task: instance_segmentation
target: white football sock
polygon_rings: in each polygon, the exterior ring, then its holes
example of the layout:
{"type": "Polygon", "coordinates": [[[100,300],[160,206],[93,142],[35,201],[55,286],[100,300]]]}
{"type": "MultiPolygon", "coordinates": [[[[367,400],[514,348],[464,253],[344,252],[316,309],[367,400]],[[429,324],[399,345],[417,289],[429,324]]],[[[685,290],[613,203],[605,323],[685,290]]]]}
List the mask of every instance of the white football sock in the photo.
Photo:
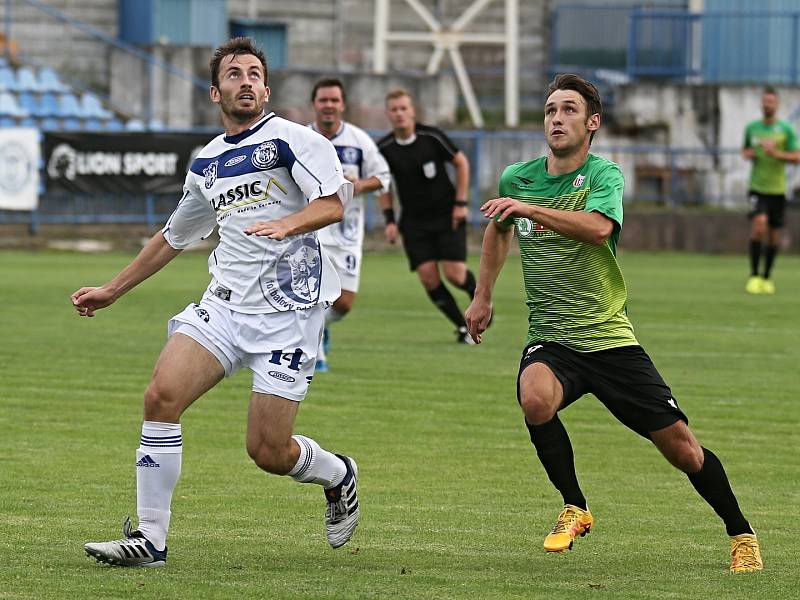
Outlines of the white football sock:
{"type": "Polygon", "coordinates": [[[139,447],[136,452],[137,482],[137,500],[138,530],[159,550],[164,550],[171,514],[170,508],[172,495],[180,474],[182,454],[182,436],[180,424],[144,421],[139,447]]]}
{"type": "Polygon", "coordinates": [[[301,483],[317,483],[327,489],[334,487],[342,481],[346,474],[346,467],[343,461],[334,454],[321,448],[314,440],[300,435],[293,435],[293,439],[297,442],[300,448],[300,455],[297,463],[288,474],[293,479],[301,483]]]}

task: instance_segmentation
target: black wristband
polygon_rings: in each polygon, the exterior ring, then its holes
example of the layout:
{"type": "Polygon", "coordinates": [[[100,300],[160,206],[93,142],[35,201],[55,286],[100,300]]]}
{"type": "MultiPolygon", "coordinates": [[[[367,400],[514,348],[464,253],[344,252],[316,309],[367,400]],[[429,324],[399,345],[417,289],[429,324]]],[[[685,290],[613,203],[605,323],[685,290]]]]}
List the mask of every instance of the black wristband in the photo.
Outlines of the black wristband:
{"type": "Polygon", "coordinates": [[[385,221],[385,225],[394,224],[395,222],[395,214],[393,208],[383,209],[383,214],[385,221]]]}
{"type": "Polygon", "coordinates": [[[455,200],[454,203],[455,206],[460,207],[467,207],[468,205],[468,201],[466,200],[455,200]]]}

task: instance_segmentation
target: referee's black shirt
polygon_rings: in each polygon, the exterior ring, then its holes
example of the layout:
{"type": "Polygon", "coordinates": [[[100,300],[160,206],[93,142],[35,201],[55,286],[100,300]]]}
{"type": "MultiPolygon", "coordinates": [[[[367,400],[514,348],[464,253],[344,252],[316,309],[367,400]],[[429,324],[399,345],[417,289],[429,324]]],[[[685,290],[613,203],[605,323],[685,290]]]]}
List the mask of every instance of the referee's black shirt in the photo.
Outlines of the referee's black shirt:
{"type": "Polygon", "coordinates": [[[409,144],[399,144],[391,132],[378,141],[379,149],[388,163],[396,185],[402,210],[400,221],[401,230],[409,227],[436,230],[451,227],[451,219],[455,196],[455,189],[446,170],[446,164],[451,162],[459,150],[451,140],[438,128],[416,123],[415,139],[409,144]]]}

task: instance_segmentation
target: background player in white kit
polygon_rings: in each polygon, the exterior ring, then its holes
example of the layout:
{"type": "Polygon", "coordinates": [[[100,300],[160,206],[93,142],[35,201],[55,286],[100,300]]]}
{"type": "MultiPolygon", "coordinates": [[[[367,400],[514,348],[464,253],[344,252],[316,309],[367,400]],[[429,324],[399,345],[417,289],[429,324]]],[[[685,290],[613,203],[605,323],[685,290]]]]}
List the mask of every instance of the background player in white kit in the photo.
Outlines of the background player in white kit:
{"type": "Polygon", "coordinates": [[[73,305],[81,316],[92,316],[164,266],[192,242],[208,236],[218,225],[220,242],[209,258],[210,284],[199,304],[191,304],[169,322],[169,338],[158,360],[144,399],[144,424],[136,456],[138,530],[126,519],[121,540],[85,544],[85,551],[99,561],[120,566],[164,566],[167,556],[166,538],[171,514],[171,498],[180,473],[182,448],[181,415],[201,394],[244,366],[254,372],[246,439],[248,455],[265,471],[324,486],[327,505],[325,520],[328,541],[335,549],[348,541],[358,523],[357,466],[351,458],[325,451],[312,439],[292,433],[297,411],[313,375],[317,349],[321,340],[325,306],[340,296],[337,275],[318,242],[315,230],[342,219],[342,205],[352,197],[352,184],[344,179],[333,145],[308,128],[263,112],[269,96],[266,59],[249,38],[234,38],[217,49],[211,62],[211,100],[220,106],[225,133],[214,139],[199,153],[186,177],[183,197],[164,228],[149,241],[137,257],[111,281],[100,287],[82,287],[72,295],[73,305]]]}
{"type": "Polygon", "coordinates": [[[344,215],[341,221],[319,230],[319,239],[333,263],[341,282],[342,291],[340,296],[326,312],[326,324],[323,342],[319,351],[316,370],[324,372],[328,370],[326,354],[329,336],[328,326],[346,316],[352,308],[359,285],[364,233],[364,210],[365,194],[374,191],[388,192],[390,183],[390,174],[388,165],[370,136],[363,130],[342,119],[345,111],[346,94],[343,83],[339,79],[330,77],[318,80],[312,89],[311,100],[316,120],[308,126],[322,134],[332,142],[342,165],[344,176],[354,184],[354,198],[344,204],[344,215]]]}

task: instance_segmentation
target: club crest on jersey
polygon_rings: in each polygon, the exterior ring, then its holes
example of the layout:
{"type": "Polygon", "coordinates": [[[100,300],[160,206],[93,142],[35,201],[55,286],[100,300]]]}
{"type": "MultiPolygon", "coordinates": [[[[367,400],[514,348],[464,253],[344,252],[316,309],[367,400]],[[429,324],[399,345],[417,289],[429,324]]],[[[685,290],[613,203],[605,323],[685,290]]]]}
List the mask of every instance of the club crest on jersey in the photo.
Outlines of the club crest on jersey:
{"type": "Polygon", "coordinates": [[[572,183],[573,187],[577,188],[581,187],[584,183],[585,179],[585,176],[581,174],[578,174],[572,183]]]}
{"type": "Polygon", "coordinates": [[[532,222],[527,218],[521,218],[516,220],[516,226],[518,234],[523,237],[526,237],[532,233],[533,227],[532,222]]]}
{"type": "Polygon", "coordinates": [[[253,165],[260,169],[271,169],[278,161],[279,156],[277,147],[274,141],[270,140],[259,145],[253,152],[251,160],[253,165]]]}
{"type": "Polygon", "coordinates": [[[350,147],[344,147],[342,150],[342,162],[348,164],[357,164],[359,159],[359,153],[357,149],[350,147]]]}
{"type": "Polygon", "coordinates": [[[262,278],[262,291],[266,300],[275,308],[292,310],[305,308],[316,302],[320,293],[322,261],[316,236],[311,234],[293,241],[278,254],[266,262],[262,278]]]}
{"type": "Polygon", "coordinates": [[[210,189],[214,184],[217,178],[218,166],[218,161],[214,161],[208,165],[203,171],[205,178],[204,185],[206,189],[210,189]]]}

